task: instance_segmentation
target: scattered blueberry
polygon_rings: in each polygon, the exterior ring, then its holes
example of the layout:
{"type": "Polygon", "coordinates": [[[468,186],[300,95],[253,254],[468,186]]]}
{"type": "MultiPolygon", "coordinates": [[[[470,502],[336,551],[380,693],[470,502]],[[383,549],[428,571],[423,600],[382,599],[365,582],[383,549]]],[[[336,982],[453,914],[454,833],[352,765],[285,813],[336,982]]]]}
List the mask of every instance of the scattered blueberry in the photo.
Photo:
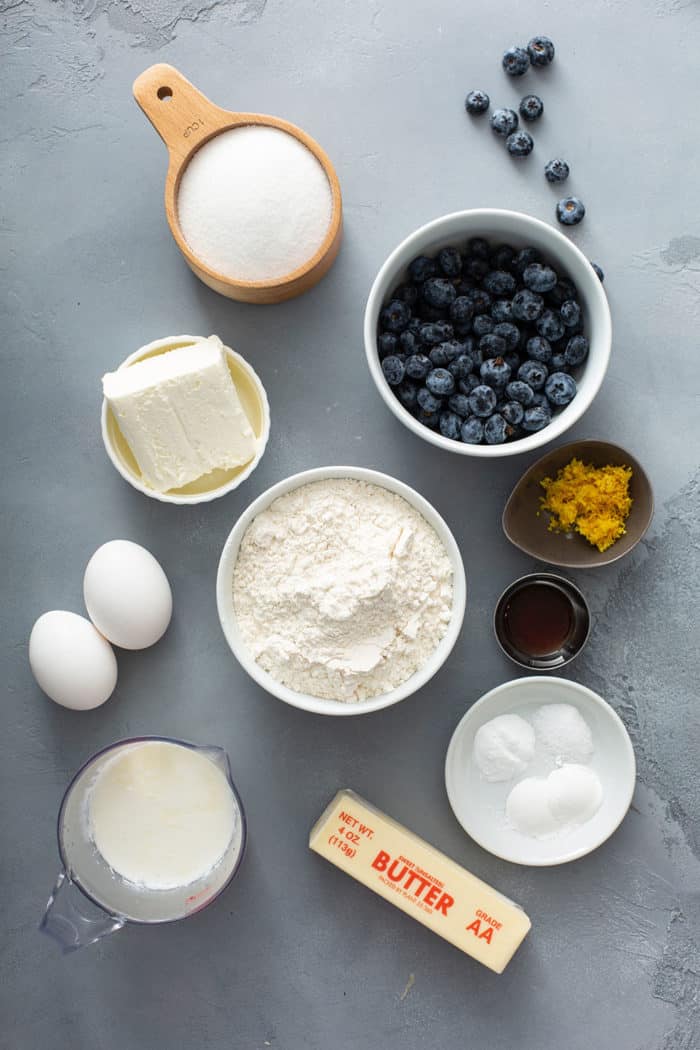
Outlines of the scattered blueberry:
{"type": "MultiPolygon", "coordinates": [[[[551,360],[553,352],[551,345],[547,339],[538,335],[527,340],[526,349],[527,354],[530,359],[540,363],[547,364],[551,360]]],[[[408,370],[408,361],[407,363],[407,372],[408,370]]]]}
{"type": "Polygon", "coordinates": [[[428,355],[431,364],[431,368],[446,368],[450,361],[450,357],[447,351],[444,342],[430,348],[428,355]]]}
{"type": "Polygon", "coordinates": [[[419,337],[421,342],[427,346],[434,345],[452,337],[454,333],[452,326],[444,322],[434,322],[421,325],[419,332],[419,337]]]}
{"type": "Polygon", "coordinates": [[[570,173],[570,169],[568,163],[562,159],[557,158],[549,161],[545,166],[545,178],[551,183],[561,183],[567,180],[570,173]]]}
{"type": "Polygon", "coordinates": [[[531,135],[527,132],[523,130],[517,130],[509,135],[506,140],[506,147],[509,154],[515,157],[524,157],[529,155],[532,151],[534,147],[534,142],[531,135]]]}
{"type": "Polygon", "coordinates": [[[517,401],[522,404],[527,405],[532,404],[533,394],[532,386],[530,386],[521,379],[515,379],[506,386],[506,395],[512,401],[517,401]]]}
{"type": "Polygon", "coordinates": [[[446,277],[452,278],[460,276],[462,268],[462,258],[460,253],[455,247],[447,246],[438,252],[438,264],[442,272],[446,277]]]}
{"type": "Polygon", "coordinates": [[[513,429],[501,414],[495,413],[488,418],[484,425],[484,437],[487,444],[501,444],[505,442],[509,436],[513,433],[513,429]]]}
{"type": "Polygon", "coordinates": [[[432,367],[430,359],[426,356],[422,354],[415,354],[408,357],[405,362],[405,369],[406,375],[413,379],[421,380],[425,378],[432,367]]]}
{"type": "Polygon", "coordinates": [[[511,108],[498,108],[492,114],[490,120],[490,125],[493,131],[500,136],[505,138],[514,132],[518,126],[518,116],[511,108]]]}
{"type": "Polygon", "coordinates": [[[486,275],[483,280],[483,286],[489,294],[496,296],[510,296],[516,291],[516,281],[514,276],[510,272],[499,270],[493,270],[486,275]]]}
{"type": "Polygon", "coordinates": [[[475,415],[463,422],[461,429],[460,435],[462,443],[479,444],[483,441],[484,431],[483,423],[475,415]]]}
{"type": "Polygon", "coordinates": [[[489,386],[482,383],[475,387],[469,397],[470,408],[474,415],[481,417],[486,417],[491,415],[497,403],[497,396],[494,390],[489,386]]]}
{"type": "Polygon", "coordinates": [[[501,414],[506,421],[513,427],[520,425],[524,416],[524,408],[523,404],[517,401],[508,401],[501,407],[501,414]]]}
{"type": "Polygon", "coordinates": [[[458,380],[463,379],[473,371],[474,367],[474,358],[469,354],[461,354],[448,363],[448,369],[453,376],[458,380]]]}
{"type": "Polygon", "coordinates": [[[509,322],[500,322],[493,328],[493,334],[499,336],[504,340],[506,350],[515,350],[519,345],[521,333],[517,326],[509,322]]]}
{"type": "Polygon", "coordinates": [[[581,316],[581,312],[579,304],[574,300],[565,300],[560,307],[560,315],[566,327],[575,327],[579,323],[581,316]]]}
{"type": "Polygon", "coordinates": [[[440,410],[442,402],[441,399],[433,395],[427,387],[422,387],[418,390],[417,397],[418,404],[425,412],[434,413],[440,410]]]}
{"type": "Polygon", "coordinates": [[[487,93],[481,90],[473,90],[467,94],[465,102],[465,108],[467,112],[473,115],[482,114],[488,110],[490,103],[490,99],[487,93]]]}
{"type": "Polygon", "coordinates": [[[491,306],[491,317],[498,323],[510,322],[512,319],[512,309],[511,302],[507,300],[498,300],[491,306]]]}
{"type": "Polygon", "coordinates": [[[517,47],[512,47],[505,51],[502,58],[502,66],[506,73],[511,76],[521,76],[526,73],[530,65],[530,55],[528,51],[523,48],[517,47]]]}
{"type": "Polygon", "coordinates": [[[555,50],[553,42],[548,37],[540,35],[535,37],[530,40],[527,46],[527,50],[530,61],[533,66],[543,67],[548,65],[553,61],[555,54],[555,50]]]}
{"type": "Polygon", "coordinates": [[[437,274],[438,270],[438,266],[434,259],[424,256],[418,256],[409,264],[408,268],[409,276],[413,282],[420,283],[437,274]]]}
{"type": "Polygon", "coordinates": [[[380,359],[396,353],[398,346],[398,341],[397,337],[394,333],[386,332],[382,332],[378,337],[377,345],[380,359]]]}
{"type": "Polygon", "coordinates": [[[570,367],[575,367],[583,363],[588,355],[589,349],[589,341],[584,335],[575,335],[568,341],[565,352],[565,361],[570,367]]]}
{"type": "Polygon", "coordinates": [[[471,414],[471,410],[469,404],[468,396],[462,393],[458,393],[451,396],[448,401],[448,407],[460,417],[465,418],[471,414]]]}
{"type": "Polygon", "coordinates": [[[451,395],[455,389],[455,380],[452,374],[447,370],[443,368],[436,368],[430,372],[426,378],[425,383],[428,390],[437,397],[443,397],[451,395]]]}
{"type": "Polygon", "coordinates": [[[561,315],[547,308],[535,322],[538,333],[551,342],[556,342],[564,336],[565,332],[565,328],[561,315]]]}
{"type": "Polygon", "coordinates": [[[542,115],[544,107],[542,100],[539,96],[533,95],[527,95],[521,99],[519,107],[520,116],[527,121],[533,121],[538,119],[542,115]]]}
{"type": "Polygon", "coordinates": [[[424,282],[422,288],[422,296],[425,302],[430,306],[440,309],[447,309],[456,297],[456,290],[453,284],[445,278],[431,277],[424,282]]]}
{"type": "Polygon", "coordinates": [[[506,351],[506,345],[504,339],[494,333],[489,333],[481,337],[479,344],[479,348],[482,352],[484,359],[491,359],[502,356],[506,351]]]}
{"type": "Polygon", "coordinates": [[[504,389],[510,379],[511,369],[501,356],[496,358],[485,360],[480,368],[480,375],[483,383],[487,384],[495,390],[504,389]]]}
{"type": "Polygon", "coordinates": [[[548,374],[548,370],[546,366],[539,362],[529,360],[522,364],[517,373],[517,378],[531,387],[533,391],[537,391],[543,388],[548,374]]]}
{"type": "Polygon", "coordinates": [[[582,201],[575,197],[568,197],[561,200],[557,203],[556,210],[557,220],[564,225],[575,225],[581,222],[585,215],[585,207],[582,201]]]}
{"type": "Polygon", "coordinates": [[[381,312],[380,317],[380,325],[386,331],[397,333],[406,328],[411,318],[411,310],[409,306],[401,300],[392,300],[388,304],[381,312]]]}
{"type": "Polygon", "coordinates": [[[403,360],[400,357],[393,355],[384,358],[381,364],[382,370],[388,384],[393,387],[397,386],[403,381],[405,373],[405,368],[403,360]]]}
{"type": "Polygon", "coordinates": [[[521,425],[524,431],[532,432],[536,432],[547,426],[551,421],[552,416],[551,409],[546,405],[535,405],[525,409],[524,416],[521,425]]]}
{"type": "Polygon", "coordinates": [[[449,308],[449,314],[451,321],[458,325],[468,325],[474,314],[474,304],[472,296],[463,295],[459,295],[451,304],[449,308]]]}
{"type": "Polygon", "coordinates": [[[540,316],[544,307],[544,301],[540,295],[535,293],[528,289],[522,289],[517,292],[512,301],[512,311],[513,315],[517,320],[533,322],[540,316]]]}
{"type": "Polygon", "coordinates": [[[601,282],[603,282],[605,277],[604,272],[600,266],[596,263],[591,261],[590,264],[601,282]]]}
{"type": "Polygon", "coordinates": [[[536,262],[527,266],[523,273],[523,281],[527,288],[535,292],[542,294],[554,289],[558,282],[558,277],[552,267],[536,262]]]}
{"type": "Polygon", "coordinates": [[[439,429],[441,434],[445,437],[455,440],[459,439],[461,428],[463,421],[458,415],[450,411],[444,411],[440,413],[439,422],[439,429]]]}
{"type": "Polygon", "coordinates": [[[577,391],[577,386],[575,380],[568,374],[561,372],[554,372],[547,379],[545,386],[545,395],[552,404],[558,407],[562,407],[570,403],[575,396],[577,391]]]}

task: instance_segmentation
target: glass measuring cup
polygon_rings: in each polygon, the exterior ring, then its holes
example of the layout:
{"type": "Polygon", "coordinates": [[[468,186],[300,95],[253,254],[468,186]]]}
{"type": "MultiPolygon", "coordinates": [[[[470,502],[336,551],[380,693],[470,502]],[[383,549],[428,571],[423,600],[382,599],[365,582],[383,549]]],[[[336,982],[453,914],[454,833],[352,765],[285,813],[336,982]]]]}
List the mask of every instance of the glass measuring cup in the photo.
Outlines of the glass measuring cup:
{"type": "Polygon", "coordinates": [[[200,746],[172,738],[156,736],[143,736],[117,741],[93,755],[77,772],[68,786],[59,809],[57,827],[58,845],[62,868],[50,897],[39,929],[57,941],[65,953],[90,945],[130,923],[149,925],[179,920],[199,911],[214,901],[234,878],[243,857],[246,840],[246,819],[241,801],[232,779],[228,756],[222,748],[214,746],[200,746]],[[136,744],[152,741],[163,742],[188,748],[206,757],[220,769],[230,786],[234,807],[234,825],[232,837],[224,855],[214,867],[198,880],[172,889],[155,890],[129,882],[113,871],[99,853],[90,837],[87,818],[87,804],[90,791],[105,764],[119,752],[136,744]]]}

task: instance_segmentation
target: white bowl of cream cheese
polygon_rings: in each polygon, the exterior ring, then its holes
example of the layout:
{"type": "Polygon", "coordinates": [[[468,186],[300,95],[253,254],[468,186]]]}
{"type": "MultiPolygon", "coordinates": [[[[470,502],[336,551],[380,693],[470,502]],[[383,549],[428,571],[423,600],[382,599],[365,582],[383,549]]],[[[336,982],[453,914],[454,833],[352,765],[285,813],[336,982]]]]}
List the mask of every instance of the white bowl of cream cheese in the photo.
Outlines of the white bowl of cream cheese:
{"type": "MultiPolygon", "coordinates": [[[[290,705],[315,713],[342,716],[369,713],[393,705],[423,687],[446,661],[460,633],[466,604],[466,580],[461,554],[448,526],[432,505],[413,489],[394,478],[372,470],[357,467],[335,466],[312,469],[292,476],[271,487],[249,506],[237,521],[223,548],[217,575],[217,604],[221,625],[230,648],[246,672],[267,691],[290,705]],[[414,567],[402,545],[415,543],[415,558],[422,556],[424,574],[429,563],[425,551],[435,550],[439,578],[434,589],[408,596],[418,610],[419,632],[412,635],[413,619],[396,626],[396,641],[376,624],[377,639],[359,640],[356,633],[365,613],[361,604],[367,601],[367,619],[377,618],[377,604],[371,583],[377,577],[377,593],[382,589],[381,574],[388,570],[378,560],[376,571],[371,560],[373,539],[381,545],[381,528],[368,531],[368,556],[364,560],[362,544],[355,545],[352,602],[360,602],[360,610],[347,619],[348,643],[344,643],[345,611],[337,597],[344,592],[333,587],[332,581],[319,581],[311,548],[306,570],[301,554],[297,558],[291,605],[285,605],[276,624],[272,607],[268,621],[264,615],[266,596],[253,594],[257,579],[274,603],[275,592],[264,572],[247,571],[247,603],[242,603],[240,589],[238,613],[234,596],[234,580],[240,580],[239,555],[242,563],[251,542],[245,539],[250,527],[270,529],[270,548],[279,543],[274,517],[278,510],[317,482],[342,482],[347,480],[359,482],[358,493],[371,496],[373,486],[401,500],[389,500],[386,506],[408,504],[406,529],[396,528],[396,544],[389,556],[408,559],[401,571],[404,580],[414,567]],[[250,642],[250,622],[259,625],[266,659],[268,641],[277,654],[288,646],[295,651],[294,632],[284,618],[287,608],[294,608],[297,599],[303,604],[299,612],[300,629],[305,629],[311,615],[327,608],[331,632],[338,630],[338,652],[328,656],[327,637],[310,674],[318,676],[319,688],[303,690],[282,682],[280,676],[297,685],[304,680],[303,656],[288,675],[280,675],[273,659],[270,671],[264,667],[250,642]],[[361,668],[352,684],[362,683],[355,693],[338,698],[328,695],[338,677],[335,672],[351,644],[354,659],[368,658],[367,679],[361,668]],[[377,693],[363,687],[368,679],[376,685],[385,670],[393,686],[377,693]],[[305,575],[309,577],[309,607],[302,608],[306,598],[305,575]],[[412,668],[401,681],[397,668],[412,668]],[[429,651],[420,640],[436,638],[429,651]],[[271,505],[290,494],[290,499],[277,504],[269,514],[271,505]],[[419,654],[420,660],[414,667],[409,660],[419,654]],[[355,587],[358,575],[363,582],[355,587]]],[[[336,523],[331,518],[318,528],[333,540],[336,523]]],[[[402,581],[392,579],[383,589],[388,592],[402,581]]],[[[314,509],[309,526],[320,520],[314,509]]],[[[358,533],[362,522],[362,511],[358,506],[358,533]]],[[[327,624],[320,624],[319,638],[327,624]]],[[[291,527],[299,528],[298,516],[291,527]]],[[[313,637],[319,625],[312,624],[313,637]]]]}

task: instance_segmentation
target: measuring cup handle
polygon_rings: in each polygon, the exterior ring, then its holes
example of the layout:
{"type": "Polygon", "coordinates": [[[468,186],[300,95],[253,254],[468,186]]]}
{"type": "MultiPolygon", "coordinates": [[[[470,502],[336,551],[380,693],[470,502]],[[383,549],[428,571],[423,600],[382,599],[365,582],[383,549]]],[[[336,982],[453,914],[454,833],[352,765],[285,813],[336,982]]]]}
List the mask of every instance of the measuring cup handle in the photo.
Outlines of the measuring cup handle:
{"type": "Polygon", "coordinates": [[[232,115],[216,106],[174,67],[160,62],[148,68],[133,83],[133,93],[136,101],[165,143],[173,159],[181,160],[191,152],[192,146],[218,128],[232,115]]]}
{"type": "Polygon", "coordinates": [[[87,915],[84,909],[91,906],[83,893],[72,881],[66,872],[61,871],[48,901],[46,911],[39,927],[40,931],[53,938],[61,947],[64,954],[95,943],[104,937],[121,929],[125,923],[124,919],[108,913],[92,904],[93,916],[87,915]]]}

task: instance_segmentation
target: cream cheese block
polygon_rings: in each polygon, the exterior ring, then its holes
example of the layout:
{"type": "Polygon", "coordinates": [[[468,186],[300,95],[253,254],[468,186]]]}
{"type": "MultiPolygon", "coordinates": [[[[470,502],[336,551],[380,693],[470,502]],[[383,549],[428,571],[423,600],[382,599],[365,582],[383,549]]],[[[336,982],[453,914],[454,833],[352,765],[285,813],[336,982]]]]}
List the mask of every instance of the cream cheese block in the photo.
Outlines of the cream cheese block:
{"type": "Polygon", "coordinates": [[[530,920],[521,908],[410,831],[346,788],[337,794],[311,831],[309,845],[312,850],[496,973],[502,972],[530,929],[530,920]]]}
{"type": "Polygon", "coordinates": [[[226,362],[224,347],[216,335],[143,360],[102,377],[104,395],[139,466],[144,482],[159,493],[179,488],[218,468],[229,469],[245,465],[256,453],[257,439],[243,408],[226,362]]]}

